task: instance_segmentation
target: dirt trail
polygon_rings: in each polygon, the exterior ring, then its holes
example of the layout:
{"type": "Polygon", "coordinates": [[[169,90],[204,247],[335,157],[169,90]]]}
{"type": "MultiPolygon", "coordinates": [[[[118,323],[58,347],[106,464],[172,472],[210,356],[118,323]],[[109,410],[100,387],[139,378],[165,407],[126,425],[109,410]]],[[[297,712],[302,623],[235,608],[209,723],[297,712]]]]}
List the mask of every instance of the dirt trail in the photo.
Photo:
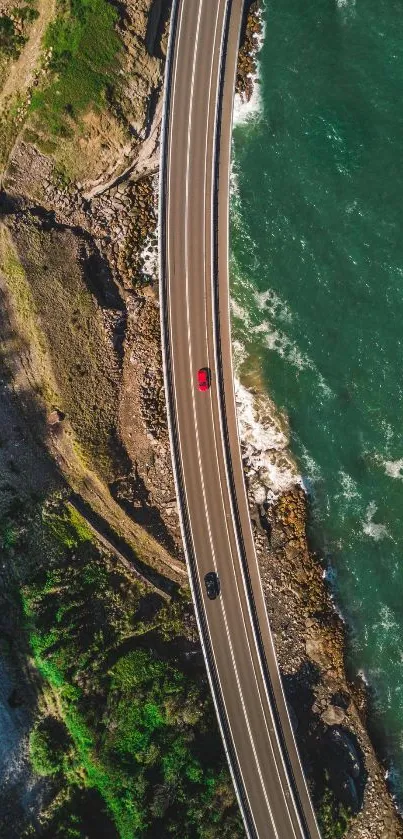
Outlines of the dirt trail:
{"type": "Polygon", "coordinates": [[[55,11],[55,0],[38,0],[37,9],[39,13],[39,17],[33,22],[30,32],[28,40],[18,58],[11,66],[9,71],[3,88],[0,92],[0,110],[4,109],[7,104],[12,101],[17,94],[23,94],[28,91],[33,82],[41,46],[43,36],[47,27],[54,15],[55,11]]]}

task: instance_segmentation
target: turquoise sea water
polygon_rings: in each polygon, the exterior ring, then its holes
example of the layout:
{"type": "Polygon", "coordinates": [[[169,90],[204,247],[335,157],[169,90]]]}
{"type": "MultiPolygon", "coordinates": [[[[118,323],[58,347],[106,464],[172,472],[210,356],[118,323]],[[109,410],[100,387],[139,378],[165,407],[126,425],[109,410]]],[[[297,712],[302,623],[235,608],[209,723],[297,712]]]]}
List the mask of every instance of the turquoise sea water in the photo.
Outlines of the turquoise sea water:
{"type": "Polygon", "coordinates": [[[338,603],[351,628],[349,660],[353,672],[363,671],[372,688],[376,728],[397,772],[397,790],[403,802],[403,6],[400,0],[268,0],[264,13],[266,32],[260,59],[261,104],[259,112],[234,129],[235,189],[232,210],[232,292],[235,303],[234,334],[250,356],[259,357],[265,385],[277,405],[289,418],[292,450],[313,497],[314,539],[333,570],[338,603]]]}

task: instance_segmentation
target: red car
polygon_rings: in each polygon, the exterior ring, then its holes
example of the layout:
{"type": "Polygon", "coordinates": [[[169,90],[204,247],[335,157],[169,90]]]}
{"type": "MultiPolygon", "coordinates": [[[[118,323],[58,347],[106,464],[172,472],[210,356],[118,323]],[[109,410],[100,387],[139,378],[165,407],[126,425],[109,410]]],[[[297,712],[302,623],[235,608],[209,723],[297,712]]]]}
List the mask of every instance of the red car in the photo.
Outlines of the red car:
{"type": "Polygon", "coordinates": [[[206,367],[202,367],[204,368],[199,369],[197,375],[198,387],[200,391],[205,391],[209,390],[211,382],[211,373],[210,368],[206,367]]]}

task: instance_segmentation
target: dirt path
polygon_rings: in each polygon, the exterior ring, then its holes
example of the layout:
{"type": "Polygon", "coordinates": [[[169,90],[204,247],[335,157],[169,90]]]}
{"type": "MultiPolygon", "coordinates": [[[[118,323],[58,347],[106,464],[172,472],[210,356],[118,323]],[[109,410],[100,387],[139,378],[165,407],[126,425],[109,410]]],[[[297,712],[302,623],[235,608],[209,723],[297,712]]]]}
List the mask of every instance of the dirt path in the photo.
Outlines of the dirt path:
{"type": "Polygon", "coordinates": [[[37,9],[39,13],[39,17],[33,22],[30,32],[28,40],[18,58],[11,66],[4,85],[0,93],[0,110],[4,109],[7,103],[11,101],[18,93],[23,94],[28,91],[33,82],[41,46],[43,36],[47,27],[54,15],[55,11],[55,0],[38,0],[37,9]]]}

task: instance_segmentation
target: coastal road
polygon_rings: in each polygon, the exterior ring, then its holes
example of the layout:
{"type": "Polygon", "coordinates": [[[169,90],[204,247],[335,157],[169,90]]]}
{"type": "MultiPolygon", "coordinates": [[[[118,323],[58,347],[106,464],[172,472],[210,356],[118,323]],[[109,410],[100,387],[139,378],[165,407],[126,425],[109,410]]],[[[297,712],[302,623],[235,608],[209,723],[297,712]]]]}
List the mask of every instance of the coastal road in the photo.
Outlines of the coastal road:
{"type": "Polygon", "coordinates": [[[238,437],[231,351],[228,274],[228,215],[231,130],[235,72],[243,7],[243,0],[174,0],[166,75],[161,164],[160,203],[160,283],[162,339],[169,428],[182,531],[198,625],[220,728],[247,835],[256,839],[320,839],[291,727],[268,622],[252,535],[238,437]],[[215,601],[207,600],[203,575],[214,569],[221,580],[221,594],[215,601]],[[202,394],[197,388],[197,370],[208,365],[212,372],[211,390],[202,394]]]}

